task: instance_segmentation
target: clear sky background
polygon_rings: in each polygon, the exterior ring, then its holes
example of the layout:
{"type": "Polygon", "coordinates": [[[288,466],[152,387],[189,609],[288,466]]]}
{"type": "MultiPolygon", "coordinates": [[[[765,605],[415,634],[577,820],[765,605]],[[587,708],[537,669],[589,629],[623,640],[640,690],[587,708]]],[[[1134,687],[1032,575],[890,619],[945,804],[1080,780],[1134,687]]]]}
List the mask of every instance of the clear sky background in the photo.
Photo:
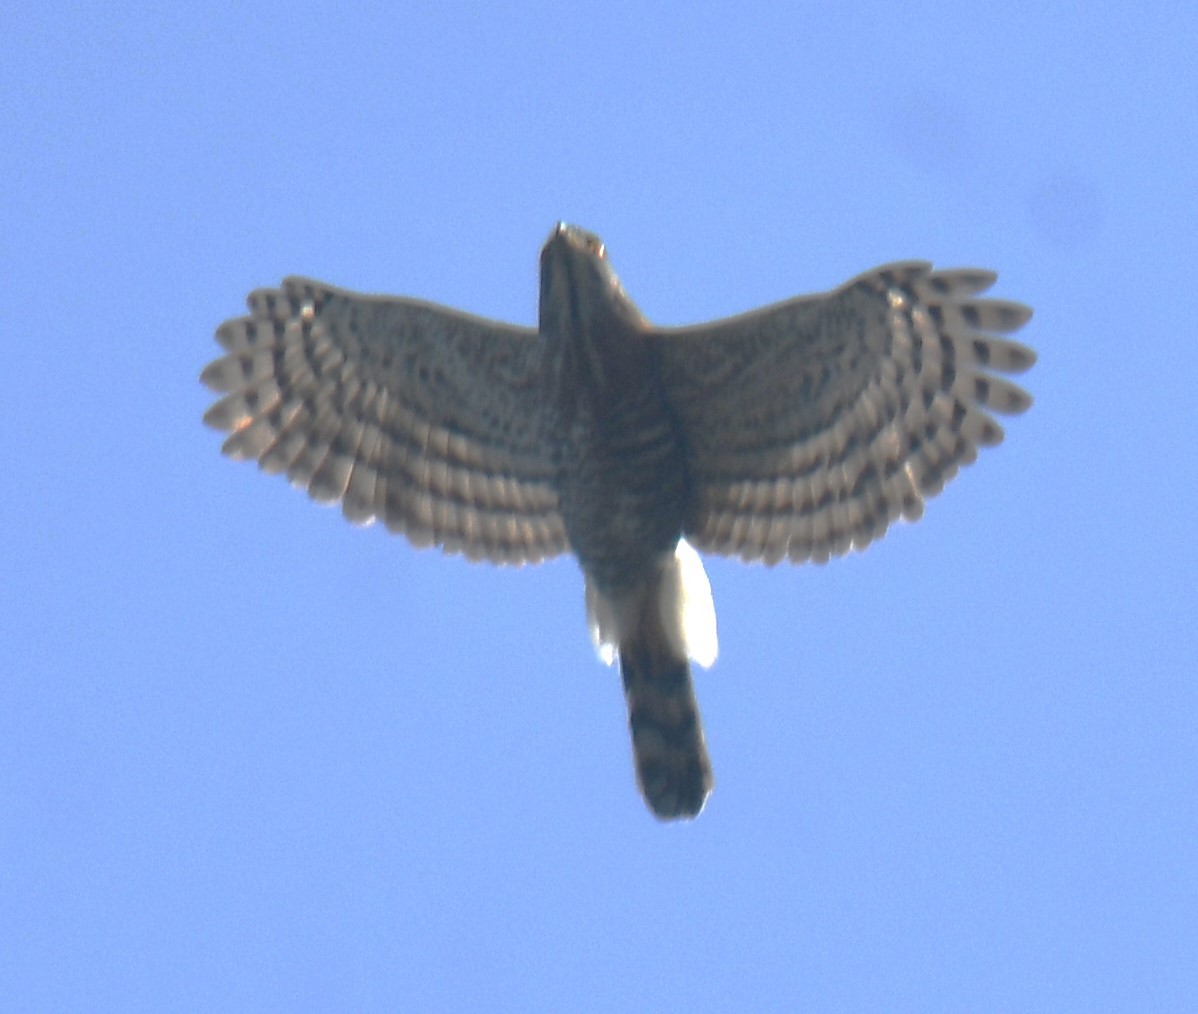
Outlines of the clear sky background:
{"type": "Polygon", "coordinates": [[[607,4],[410,4],[351,10],[304,5],[7,5],[0,17],[0,461],[0,1004],[4,1009],[851,1010],[1198,1010],[1198,609],[1195,268],[1198,263],[1198,14],[1193,4],[607,4]],[[539,246],[559,217],[600,232],[633,299],[658,323],[685,324],[835,285],[876,264],[909,257],[1000,271],[996,295],[1033,304],[1034,408],[926,511],[865,552],[824,566],[767,569],[709,560],[721,626],[721,660],[696,680],[718,784],[705,813],[691,825],[659,825],[636,794],[619,675],[596,662],[584,628],[580,574],[569,559],[519,572],[474,565],[348,525],[278,479],[224,459],[199,417],[212,398],[197,382],[218,323],[241,312],[247,290],[299,272],[359,290],[410,294],[525,324],[535,323],[539,246]]]}

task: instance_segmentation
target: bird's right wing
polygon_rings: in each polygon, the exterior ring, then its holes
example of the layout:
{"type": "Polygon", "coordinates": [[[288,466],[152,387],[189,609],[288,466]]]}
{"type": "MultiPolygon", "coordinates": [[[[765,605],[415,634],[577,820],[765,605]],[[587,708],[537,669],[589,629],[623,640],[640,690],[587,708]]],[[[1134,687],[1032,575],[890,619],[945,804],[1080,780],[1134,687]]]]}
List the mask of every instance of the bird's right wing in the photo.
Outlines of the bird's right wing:
{"type": "Polygon", "coordinates": [[[504,563],[534,562],[567,550],[568,544],[557,500],[544,394],[543,347],[537,332],[475,317],[414,300],[358,295],[305,279],[290,278],[278,289],[255,290],[248,298],[250,315],[225,322],[215,335],[227,354],[211,363],[200,377],[210,388],[226,394],[204,416],[209,425],[231,433],[221,449],[233,458],[256,459],[267,472],[282,472],[319,502],[340,502],[347,519],[360,524],[378,519],[413,542],[504,563]]]}
{"type": "Polygon", "coordinates": [[[997,374],[1022,372],[1036,361],[1032,350],[998,335],[1019,329],[1031,316],[1031,310],[1013,302],[974,298],[994,284],[995,274],[980,270],[933,271],[927,263],[894,264],[862,275],[830,293],[790,300],[736,317],[692,327],[653,330],[661,382],[689,448],[693,501],[685,536],[699,549],[773,563],[785,559],[822,561],[879,537],[896,517],[919,518],[925,497],[935,495],[960,467],[973,461],[979,447],[1000,443],[1004,431],[989,413],[1021,413],[1032,401],[1023,390],[997,374]]]}

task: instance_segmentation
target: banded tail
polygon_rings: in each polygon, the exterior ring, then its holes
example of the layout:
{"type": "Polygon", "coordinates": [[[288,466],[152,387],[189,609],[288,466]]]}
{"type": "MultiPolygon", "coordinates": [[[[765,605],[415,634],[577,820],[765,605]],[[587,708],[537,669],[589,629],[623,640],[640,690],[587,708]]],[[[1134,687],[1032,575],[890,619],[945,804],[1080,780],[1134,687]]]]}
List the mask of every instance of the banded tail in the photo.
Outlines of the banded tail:
{"type": "Polygon", "coordinates": [[[690,671],[689,658],[706,667],[714,662],[717,646],[714,608],[709,584],[696,552],[683,540],[673,557],[666,558],[646,586],[619,602],[611,602],[587,582],[588,623],[601,659],[610,663],[618,653],[627,704],[638,785],[650,809],[660,819],[694,818],[700,813],[714,783],[690,671]]]}

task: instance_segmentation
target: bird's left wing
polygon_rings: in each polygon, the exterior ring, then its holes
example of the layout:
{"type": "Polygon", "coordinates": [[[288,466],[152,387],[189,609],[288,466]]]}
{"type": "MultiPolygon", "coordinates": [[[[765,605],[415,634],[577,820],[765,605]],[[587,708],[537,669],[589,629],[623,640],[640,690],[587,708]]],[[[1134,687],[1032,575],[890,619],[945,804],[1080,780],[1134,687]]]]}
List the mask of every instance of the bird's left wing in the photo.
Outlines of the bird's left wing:
{"type": "Polygon", "coordinates": [[[248,297],[250,315],[225,322],[215,335],[227,354],[210,364],[200,377],[211,389],[225,393],[205,414],[207,424],[231,433],[221,449],[236,459],[256,459],[267,472],[282,472],[319,502],[340,502],[347,519],[361,524],[378,519],[413,542],[504,563],[534,562],[568,549],[554,485],[555,467],[547,431],[543,346],[536,332],[413,300],[358,295],[305,279],[290,278],[278,289],[257,290],[248,297]]]}
{"type": "Polygon", "coordinates": [[[1016,330],[1031,317],[1031,309],[1015,303],[974,297],[994,284],[995,274],[981,270],[933,271],[927,263],[894,264],[865,274],[830,293],[790,300],[736,317],[697,326],[653,329],[662,386],[689,447],[693,503],[685,534],[698,549],[766,562],[824,560],[879,537],[896,517],[920,517],[924,498],[936,494],[960,467],[973,461],[979,447],[1000,443],[1004,431],[989,413],[1018,413],[1029,407],[1030,396],[998,374],[1022,372],[1036,361],[1031,349],[998,335],[1016,330]]]}

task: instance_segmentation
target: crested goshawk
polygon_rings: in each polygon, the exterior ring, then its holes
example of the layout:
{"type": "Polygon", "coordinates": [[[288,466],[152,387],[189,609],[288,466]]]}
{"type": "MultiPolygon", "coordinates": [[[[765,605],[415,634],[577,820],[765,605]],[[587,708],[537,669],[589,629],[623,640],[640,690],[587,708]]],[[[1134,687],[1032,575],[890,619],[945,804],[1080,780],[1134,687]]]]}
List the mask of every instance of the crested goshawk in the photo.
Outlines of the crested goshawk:
{"type": "Polygon", "coordinates": [[[226,353],[203,370],[202,382],[224,395],[205,414],[207,424],[230,433],[222,451],[287,476],[319,502],[340,502],[346,519],[363,525],[376,519],[414,543],[499,563],[522,564],[573,552],[583,569],[588,623],[600,657],[620,660],[638,781],[649,807],[661,819],[698,815],[713,783],[689,669],[691,659],[707,667],[716,656],[715,612],[699,551],[767,562],[825,560],[878,539],[895,519],[920,517],[924,500],[1004,433],[991,413],[1021,413],[1031,398],[1000,374],[1022,372],[1036,360],[1033,351],[1004,337],[1031,318],[1024,305],[979,297],[997,277],[986,270],[935,270],[923,262],[897,263],[868,272],[829,293],[795,298],[724,320],[675,329],[647,322],[621,286],[596,235],[559,223],[540,253],[539,327],[522,328],[411,299],[360,295],[298,277],[248,296],[249,315],[228,321],[215,334],[226,353]]]}

